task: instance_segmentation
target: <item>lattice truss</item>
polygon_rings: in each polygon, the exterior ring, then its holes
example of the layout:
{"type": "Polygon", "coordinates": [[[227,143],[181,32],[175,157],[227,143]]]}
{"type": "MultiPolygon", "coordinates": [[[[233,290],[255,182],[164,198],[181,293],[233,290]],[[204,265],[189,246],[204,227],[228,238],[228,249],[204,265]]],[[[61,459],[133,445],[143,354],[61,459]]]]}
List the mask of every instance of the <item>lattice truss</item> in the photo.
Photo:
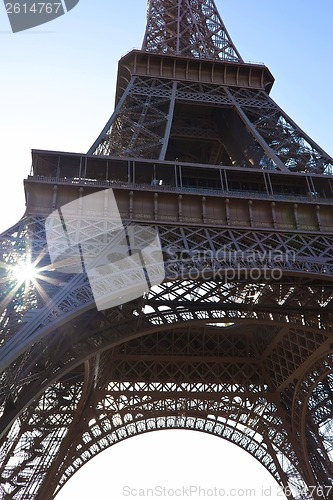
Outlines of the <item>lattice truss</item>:
{"type": "MultiPolygon", "coordinates": [[[[159,429],[182,428],[209,432],[237,444],[257,458],[273,475],[280,484],[287,484],[285,478],[295,490],[305,491],[306,487],[299,471],[299,459],[291,446],[287,418],[272,401],[269,386],[253,382],[263,375],[259,360],[255,362],[251,358],[256,350],[255,338],[265,340],[267,331],[256,329],[254,336],[249,338],[249,330],[243,327],[243,335],[234,335],[235,331],[219,334],[207,332],[203,339],[202,330],[173,331],[131,341],[95,359],[89,369],[98,374],[85,389],[80,405],[76,407],[82,384],[83,374],[73,373],[64,380],[74,385],[71,391],[64,382],[57,384],[47,391],[36,407],[31,407],[21,418],[21,428],[12,428],[4,454],[4,463],[10,457],[3,479],[4,487],[13,494],[15,486],[17,492],[13,498],[32,499],[38,490],[39,498],[48,498],[48,493],[66,482],[76,470],[98,453],[121,440],[140,433],[159,429]],[[36,481],[46,477],[46,481],[39,491],[36,481]],[[37,453],[31,456],[32,447],[37,445],[37,453]],[[238,360],[235,365],[229,360],[236,356],[238,360]],[[128,382],[114,382],[125,378],[128,382]],[[154,383],[157,372],[159,381],[154,383]],[[35,472],[31,478],[31,467],[35,472]]],[[[327,485],[327,468],[326,474],[319,484],[327,485]]],[[[320,472],[323,478],[322,470],[317,470],[317,481],[320,472]]],[[[294,498],[311,498],[305,495],[294,498]]]]}
{"type": "MultiPolygon", "coordinates": [[[[307,500],[314,498],[306,488],[312,485],[322,486],[322,498],[331,498],[333,451],[333,359],[332,344],[333,308],[333,236],[329,233],[244,229],[231,225],[218,228],[186,226],[177,224],[157,225],[165,258],[166,280],[139,299],[106,311],[97,311],[86,274],[64,274],[49,263],[43,217],[26,217],[1,236],[0,277],[0,497],[15,500],[50,499],[85,462],[106,448],[132,435],[159,429],[183,428],[209,432],[237,444],[257,458],[282,486],[291,486],[291,498],[307,500]],[[249,279],[247,271],[258,269],[282,272],[278,280],[270,273],[249,279]]],[[[264,91],[225,85],[134,75],[119,95],[115,111],[89,153],[93,154],[279,170],[333,174],[333,160],[300,129],[264,91]]],[[[213,0],[149,0],[143,51],[209,61],[239,68],[245,66],[220,17],[213,0]]],[[[82,220],[82,234],[101,233],[89,220],[82,220]]],[[[121,286],[121,276],[112,277],[121,286]]]]}
{"type": "Polygon", "coordinates": [[[253,92],[243,89],[233,92],[238,102],[242,103],[242,109],[246,114],[255,128],[264,139],[271,150],[280,158],[283,163],[290,171],[297,172],[308,172],[333,174],[333,162],[331,158],[302,131],[293,120],[284,113],[282,109],[278,107],[274,101],[262,91],[257,94],[257,103],[253,103],[253,92]],[[247,97],[249,100],[247,104],[247,97]]]}
{"type": "Polygon", "coordinates": [[[147,25],[142,50],[168,54],[188,56],[198,58],[206,58],[239,62],[243,61],[241,57],[233,43],[221,18],[213,0],[151,0],[148,2],[147,25]]]}
{"type": "Polygon", "coordinates": [[[112,120],[112,135],[110,127],[105,134],[103,140],[96,149],[96,154],[124,156],[131,157],[158,158],[170,111],[172,91],[173,86],[172,82],[155,81],[147,81],[136,78],[131,81],[126,91],[126,99],[121,101],[122,106],[118,106],[112,120]]]}
{"type": "Polygon", "coordinates": [[[2,265],[1,366],[6,368],[1,375],[0,460],[2,464],[0,488],[13,499],[49,498],[84,463],[105,448],[133,434],[161,428],[189,428],[213,433],[238,444],[255,456],[282,485],[293,485],[295,498],[312,498],[296,493],[313,484],[327,486],[332,459],[332,324],[333,288],[331,284],[333,241],[330,235],[290,233],[278,234],[262,231],[161,226],[159,230],[166,261],[167,280],[143,298],[118,308],[100,312],[94,308],[91,291],[84,275],[64,275],[51,268],[48,261],[43,219],[30,217],[2,235],[2,265]],[[267,249],[289,253],[290,258],[280,264],[284,275],[280,281],[225,280],[225,269],[239,265],[244,269],[259,263],[244,261],[244,249],[262,257],[267,249]],[[15,267],[28,254],[37,264],[38,273],[33,280],[21,282],[15,278],[15,267]],[[213,260],[207,255],[207,245],[212,249],[225,249],[222,258],[213,260]]]}
{"type": "Polygon", "coordinates": [[[191,162],[216,164],[221,163],[252,168],[289,170],[293,172],[325,173],[330,175],[333,171],[333,160],[291,120],[264,91],[241,89],[237,90],[223,86],[165,80],[153,78],[133,77],[108,124],[88,153],[102,155],[115,155],[123,157],[140,157],[164,160],[179,160],[191,162]],[[182,110],[187,103],[200,106],[216,105],[213,114],[207,109],[194,119],[182,110]],[[174,140],[192,138],[192,148],[174,150],[171,145],[174,140]],[[225,151],[224,155],[218,154],[221,150],[225,151]]]}

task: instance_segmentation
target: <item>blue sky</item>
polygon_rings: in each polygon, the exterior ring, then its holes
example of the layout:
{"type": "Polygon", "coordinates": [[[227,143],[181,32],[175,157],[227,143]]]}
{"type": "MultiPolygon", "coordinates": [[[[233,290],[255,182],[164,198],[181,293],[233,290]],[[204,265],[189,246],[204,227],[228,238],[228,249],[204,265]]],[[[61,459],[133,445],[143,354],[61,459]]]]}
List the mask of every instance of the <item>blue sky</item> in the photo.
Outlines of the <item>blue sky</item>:
{"type": "MultiPolygon", "coordinates": [[[[3,3],[0,4],[0,119],[1,139],[0,232],[15,223],[24,213],[23,178],[29,174],[32,148],[80,152],[87,152],[112,112],[118,59],[130,50],[141,46],[145,24],[146,0],[80,0],[79,5],[66,15],[50,23],[26,32],[12,34],[3,3]]],[[[332,84],[333,78],[332,60],[333,32],[331,24],[333,16],[333,3],[328,0],[279,0],[275,2],[264,0],[216,0],[217,6],[235,44],[245,60],[266,62],[276,79],[271,95],[286,112],[317,142],[333,156],[333,112],[332,84]]],[[[248,461],[242,452],[213,437],[175,431],[138,437],[118,445],[94,460],[73,479],[58,497],[62,500],[91,498],[88,483],[95,489],[102,479],[97,479],[100,472],[104,471],[104,482],[100,493],[94,493],[94,497],[99,499],[122,498],[120,486],[127,484],[129,477],[151,484],[152,478],[165,479],[172,486],[175,476],[180,481],[182,476],[176,472],[181,470],[187,482],[217,483],[222,487],[231,479],[233,485],[263,485],[269,475],[253,460],[248,461]]],[[[270,498],[282,498],[272,494],[270,498]]]]}

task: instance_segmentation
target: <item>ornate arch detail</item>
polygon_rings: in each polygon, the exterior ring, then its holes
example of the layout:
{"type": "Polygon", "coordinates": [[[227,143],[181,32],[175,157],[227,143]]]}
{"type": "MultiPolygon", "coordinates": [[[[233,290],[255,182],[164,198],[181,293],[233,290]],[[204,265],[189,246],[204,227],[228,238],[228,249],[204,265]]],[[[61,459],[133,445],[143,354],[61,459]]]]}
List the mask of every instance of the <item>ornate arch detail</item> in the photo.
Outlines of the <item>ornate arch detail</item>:
{"type": "MultiPolygon", "coordinates": [[[[85,387],[81,364],[89,365],[91,384],[94,363],[98,364],[107,350],[137,337],[155,332],[168,332],[172,328],[233,324],[238,325],[254,324],[265,327],[268,345],[257,345],[260,353],[267,352],[264,366],[266,373],[262,380],[270,379],[275,390],[297,370],[297,359],[309,359],[321,352],[329,350],[333,318],[331,284],[324,288],[320,273],[315,279],[313,269],[306,274],[306,263],[299,259],[299,273],[295,279],[296,269],[285,271],[281,282],[250,283],[245,280],[225,283],[213,280],[191,280],[189,272],[183,280],[170,280],[155,288],[147,295],[122,307],[99,312],[93,306],[91,292],[83,276],[68,277],[62,289],[53,282],[48,284],[49,296],[56,300],[51,309],[46,306],[38,308],[38,296],[30,289],[15,289],[15,297],[1,319],[4,327],[2,352],[12,340],[19,345],[22,335],[27,340],[37,332],[37,336],[28,349],[15,359],[2,374],[3,415],[13,416],[22,413],[20,428],[15,423],[12,430],[17,453],[26,437],[33,450],[35,441],[41,443],[49,433],[54,433],[52,438],[57,444],[53,449],[53,459],[57,453],[57,446],[62,446],[60,416],[66,408],[68,420],[66,426],[78,424],[72,419],[78,406],[88,401],[89,387],[85,387]],[[47,403],[51,420],[46,419],[47,424],[52,426],[43,430],[43,439],[34,430],[47,403]],[[27,293],[27,305],[35,307],[30,315],[17,305],[27,293]],[[300,345],[300,351],[292,350],[293,364],[287,368],[284,364],[291,352],[289,345],[300,345]],[[302,332],[306,333],[307,344],[303,358],[304,348],[299,340],[302,332]],[[10,307],[15,313],[15,329],[10,322],[10,307]],[[26,410],[29,403],[38,395],[40,401],[26,410]],[[73,375],[76,380],[74,394],[70,386],[73,375]],[[281,367],[281,376],[273,379],[271,374],[278,374],[281,367]],[[70,405],[67,398],[70,392],[72,400],[70,405]],[[44,340],[43,334],[48,333],[44,340]]],[[[17,245],[18,252],[7,258],[15,260],[22,246],[32,237],[46,267],[48,262],[45,252],[45,237],[42,221],[38,218],[20,222],[5,238],[4,253],[17,245]]],[[[197,228],[176,228],[160,228],[164,239],[181,248],[185,243],[198,249],[207,240],[207,229],[197,228]]],[[[267,447],[272,442],[271,456],[280,455],[289,461],[288,468],[300,469],[298,459],[293,452],[288,440],[279,431],[276,444],[270,430],[267,435],[267,447]]],[[[176,266],[179,272],[183,265],[207,270],[212,263],[206,260],[188,261],[183,254],[176,266]]],[[[231,244],[242,247],[252,241],[250,232],[239,232],[236,238],[228,228],[231,244]]],[[[20,471],[9,467],[6,478],[19,488],[20,471]]],[[[275,466],[281,481],[290,476],[289,471],[275,460],[275,466]]],[[[211,246],[227,236],[214,230],[215,236],[210,235],[211,246]]],[[[28,455],[21,464],[21,472],[31,462],[28,455]]],[[[24,494],[27,500],[34,486],[30,484],[24,494]]],[[[0,453],[4,458],[9,452],[5,444],[0,453]]],[[[302,252],[310,251],[310,242],[302,247],[302,252]]],[[[292,243],[292,236],[288,236],[288,244],[292,243]]],[[[261,245],[257,238],[252,244],[261,245]]],[[[323,256],[327,249],[322,245],[323,256]]]]}
{"type": "MultiPolygon", "coordinates": [[[[298,445],[302,451],[301,455],[304,461],[303,466],[303,470],[307,470],[309,475],[313,474],[311,473],[308,444],[308,437],[309,427],[315,426],[318,430],[318,436],[321,425],[329,424],[327,430],[330,434],[326,436],[327,441],[331,441],[331,449],[325,449],[324,442],[318,443],[317,446],[321,447],[322,459],[324,463],[328,457],[328,453],[332,454],[333,434],[333,408],[331,394],[326,391],[323,383],[332,390],[333,384],[333,354],[331,348],[331,353],[320,357],[315,361],[307,371],[301,380],[296,383],[293,401],[292,416],[292,420],[294,427],[294,433],[297,438],[298,445]],[[320,398],[314,393],[319,386],[321,390],[320,398]]],[[[330,480],[327,475],[327,482],[321,486],[328,486],[330,480]]],[[[316,480],[320,481],[321,477],[316,480]]]]}
{"type": "Polygon", "coordinates": [[[197,431],[214,435],[235,444],[247,452],[262,464],[271,474],[279,484],[283,484],[273,456],[269,453],[267,445],[255,440],[250,429],[243,433],[234,429],[230,424],[219,422],[210,418],[204,419],[197,416],[156,416],[149,419],[128,423],[109,434],[100,437],[96,443],[97,453],[92,456],[88,450],[75,459],[72,465],[67,467],[62,473],[56,493],[60,490],[73,475],[88,461],[93,458],[99,453],[123,440],[128,439],[137,435],[160,430],[184,429],[197,431]]]}

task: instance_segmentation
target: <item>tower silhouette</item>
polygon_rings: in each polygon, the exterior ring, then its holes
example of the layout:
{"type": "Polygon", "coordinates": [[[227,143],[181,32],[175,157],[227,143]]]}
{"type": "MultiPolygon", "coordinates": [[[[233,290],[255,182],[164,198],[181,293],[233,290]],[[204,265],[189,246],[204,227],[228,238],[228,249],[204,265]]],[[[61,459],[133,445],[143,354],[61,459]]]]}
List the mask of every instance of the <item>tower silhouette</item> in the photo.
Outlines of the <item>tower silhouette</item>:
{"type": "MultiPolygon", "coordinates": [[[[182,428],[208,432],[233,442],[257,458],[294,499],[329,498],[332,493],[333,412],[332,401],[333,373],[332,321],[333,269],[332,159],[300,129],[268,95],[275,80],[266,65],[245,63],[229,36],[213,0],[149,0],[143,49],[131,51],[119,61],[115,111],[87,155],[33,150],[33,172],[25,181],[27,208],[25,217],[2,235],[1,264],[1,337],[0,488],[5,499],[51,499],[75,472],[98,453],[121,440],[137,434],[160,429],[182,428]],[[165,279],[137,299],[98,311],[87,273],[62,268],[50,258],[45,219],[71,202],[83,203],[85,196],[112,189],[124,225],[157,229],[164,255],[165,279]]],[[[100,243],[99,220],[81,217],[80,233],[100,243]]],[[[117,279],[118,288],[126,287],[127,269],[117,279]]],[[[69,234],[68,218],[62,217],[61,226],[69,234]]],[[[55,242],[59,255],[64,248],[60,240],[55,242]]]]}

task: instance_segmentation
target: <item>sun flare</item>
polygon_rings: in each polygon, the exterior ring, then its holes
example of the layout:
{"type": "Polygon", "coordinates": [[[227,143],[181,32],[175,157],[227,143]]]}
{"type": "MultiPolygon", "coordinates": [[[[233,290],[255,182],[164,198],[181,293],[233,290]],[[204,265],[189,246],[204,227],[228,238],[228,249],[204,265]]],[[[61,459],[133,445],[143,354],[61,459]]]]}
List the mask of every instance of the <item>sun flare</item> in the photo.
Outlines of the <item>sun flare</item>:
{"type": "Polygon", "coordinates": [[[16,280],[21,283],[34,281],[38,274],[38,271],[35,264],[28,260],[17,263],[14,267],[13,266],[12,273],[13,275],[16,280]]]}
{"type": "Polygon", "coordinates": [[[14,262],[8,263],[5,267],[6,271],[6,275],[0,276],[0,285],[9,282],[9,291],[0,303],[0,310],[5,307],[16,294],[20,294],[19,300],[28,307],[33,295],[42,303],[46,303],[50,300],[49,293],[49,289],[55,286],[57,289],[62,284],[60,280],[49,275],[53,267],[48,263],[43,262],[46,253],[43,251],[34,258],[29,251],[14,262]],[[29,296],[29,300],[26,298],[29,296]]]}

